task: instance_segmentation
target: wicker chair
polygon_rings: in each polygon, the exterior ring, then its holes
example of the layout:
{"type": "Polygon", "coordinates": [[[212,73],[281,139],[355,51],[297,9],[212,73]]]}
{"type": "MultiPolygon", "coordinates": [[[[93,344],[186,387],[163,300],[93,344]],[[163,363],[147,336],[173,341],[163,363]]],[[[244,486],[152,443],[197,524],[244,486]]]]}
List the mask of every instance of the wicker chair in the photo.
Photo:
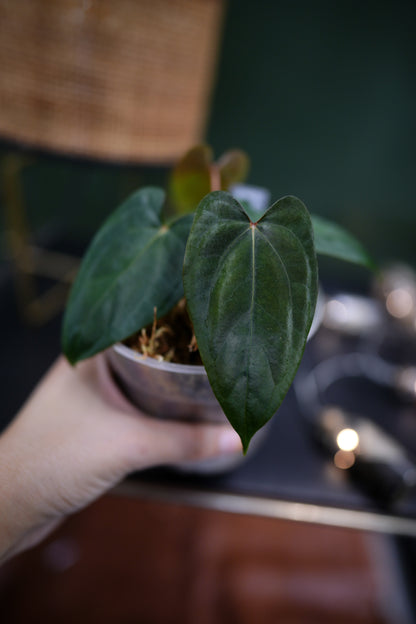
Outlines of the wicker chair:
{"type": "Polygon", "coordinates": [[[191,146],[203,138],[214,76],[224,8],[223,0],[70,0],[0,0],[0,138],[16,146],[1,162],[3,201],[10,253],[14,268],[21,311],[30,322],[43,322],[61,306],[67,292],[60,282],[72,281],[76,265],[71,259],[29,246],[30,232],[20,180],[21,169],[26,166],[27,156],[22,157],[18,148],[22,146],[46,152],[104,161],[131,164],[170,165],[191,146]],[[47,272],[57,279],[57,288],[42,301],[36,298],[35,274],[47,272]]]}

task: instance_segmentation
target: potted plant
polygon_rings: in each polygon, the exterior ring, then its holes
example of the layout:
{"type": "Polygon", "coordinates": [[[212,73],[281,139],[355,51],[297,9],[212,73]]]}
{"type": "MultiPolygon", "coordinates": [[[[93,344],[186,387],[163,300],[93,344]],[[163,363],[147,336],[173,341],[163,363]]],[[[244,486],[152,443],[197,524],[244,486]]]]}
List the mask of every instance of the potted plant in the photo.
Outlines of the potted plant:
{"type": "MultiPolygon", "coordinates": [[[[215,190],[205,194],[194,212],[163,219],[166,193],[161,188],[145,187],[135,192],[110,216],[97,233],[87,251],[70,295],[64,318],[62,340],[64,354],[72,364],[109,348],[113,365],[117,366],[114,345],[119,352],[129,347],[119,345],[120,341],[135,341],[141,354],[134,352],[130,361],[146,362],[146,371],[140,383],[137,400],[148,392],[152,377],[160,371],[168,374],[153,393],[175,417],[185,414],[174,410],[176,398],[171,375],[185,383],[189,410],[198,413],[198,399],[215,420],[219,406],[240,436],[245,452],[253,435],[275,414],[291,384],[301,360],[315,311],[318,292],[317,252],[372,267],[371,259],[355,239],[335,224],[310,215],[302,202],[294,196],[282,197],[260,215],[246,202],[239,202],[229,191],[215,190]],[[201,357],[200,364],[168,363],[178,332],[186,325],[185,314],[189,314],[188,359],[201,357]],[[211,396],[202,382],[206,377],[216,399],[211,396]]],[[[194,158],[187,156],[175,171],[176,196],[189,196],[192,188],[202,188],[201,180],[219,188],[230,185],[241,178],[248,164],[239,152],[231,153],[216,164],[212,162],[210,148],[201,147],[194,149],[194,158]],[[201,161],[194,169],[195,152],[201,161]]],[[[137,372],[127,363],[127,387],[134,383],[137,372]]],[[[144,408],[157,412],[150,404],[144,408]]]]}

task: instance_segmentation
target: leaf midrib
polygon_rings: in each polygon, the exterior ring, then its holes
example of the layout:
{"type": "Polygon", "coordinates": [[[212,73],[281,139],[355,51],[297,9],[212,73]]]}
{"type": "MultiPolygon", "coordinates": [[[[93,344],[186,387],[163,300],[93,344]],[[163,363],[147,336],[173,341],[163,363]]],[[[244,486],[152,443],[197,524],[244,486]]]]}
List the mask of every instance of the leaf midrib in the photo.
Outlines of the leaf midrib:
{"type": "Polygon", "coordinates": [[[252,283],[251,292],[250,315],[249,346],[248,356],[246,364],[246,388],[244,405],[245,405],[244,421],[245,429],[245,437],[247,437],[247,422],[248,400],[250,381],[250,367],[253,338],[253,324],[255,297],[255,278],[256,264],[255,260],[256,246],[255,239],[257,228],[254,224],[250,224],[252,239],[252,244],[251,248],[252,252],[252,283]]]}

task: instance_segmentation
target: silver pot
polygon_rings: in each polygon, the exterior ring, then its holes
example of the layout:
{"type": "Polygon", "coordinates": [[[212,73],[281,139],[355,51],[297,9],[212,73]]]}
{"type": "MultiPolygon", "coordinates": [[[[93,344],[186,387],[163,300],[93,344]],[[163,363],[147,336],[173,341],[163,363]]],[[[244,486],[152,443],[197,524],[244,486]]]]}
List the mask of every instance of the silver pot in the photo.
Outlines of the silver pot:
{"type": "Polygon", "coordinates": [[[204,366],[186,365],[160,361],[142,355],[122,344],[118,343],[107,351],[107,356],[112,371],[118,383],[128,398],[138,407],[148,414],[161,418],[167,419],[221,423],[227,422],[225,416],[210,386],[204,366]]]}

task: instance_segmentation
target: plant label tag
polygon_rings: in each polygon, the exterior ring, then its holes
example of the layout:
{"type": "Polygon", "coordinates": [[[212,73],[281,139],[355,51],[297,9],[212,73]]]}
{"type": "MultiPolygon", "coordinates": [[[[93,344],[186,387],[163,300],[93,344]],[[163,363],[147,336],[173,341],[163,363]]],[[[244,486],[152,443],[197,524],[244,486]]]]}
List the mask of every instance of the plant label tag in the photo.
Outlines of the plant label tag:
{"type": "Polygon", "coordinates": [[[270,202],[271,194],[269,190],[265,188],[251,185],[241,184],[235,184],[230,189],[231,194],[240,202],[247,202],[255,213],[260,217],[268,207],[270,202]]]}

